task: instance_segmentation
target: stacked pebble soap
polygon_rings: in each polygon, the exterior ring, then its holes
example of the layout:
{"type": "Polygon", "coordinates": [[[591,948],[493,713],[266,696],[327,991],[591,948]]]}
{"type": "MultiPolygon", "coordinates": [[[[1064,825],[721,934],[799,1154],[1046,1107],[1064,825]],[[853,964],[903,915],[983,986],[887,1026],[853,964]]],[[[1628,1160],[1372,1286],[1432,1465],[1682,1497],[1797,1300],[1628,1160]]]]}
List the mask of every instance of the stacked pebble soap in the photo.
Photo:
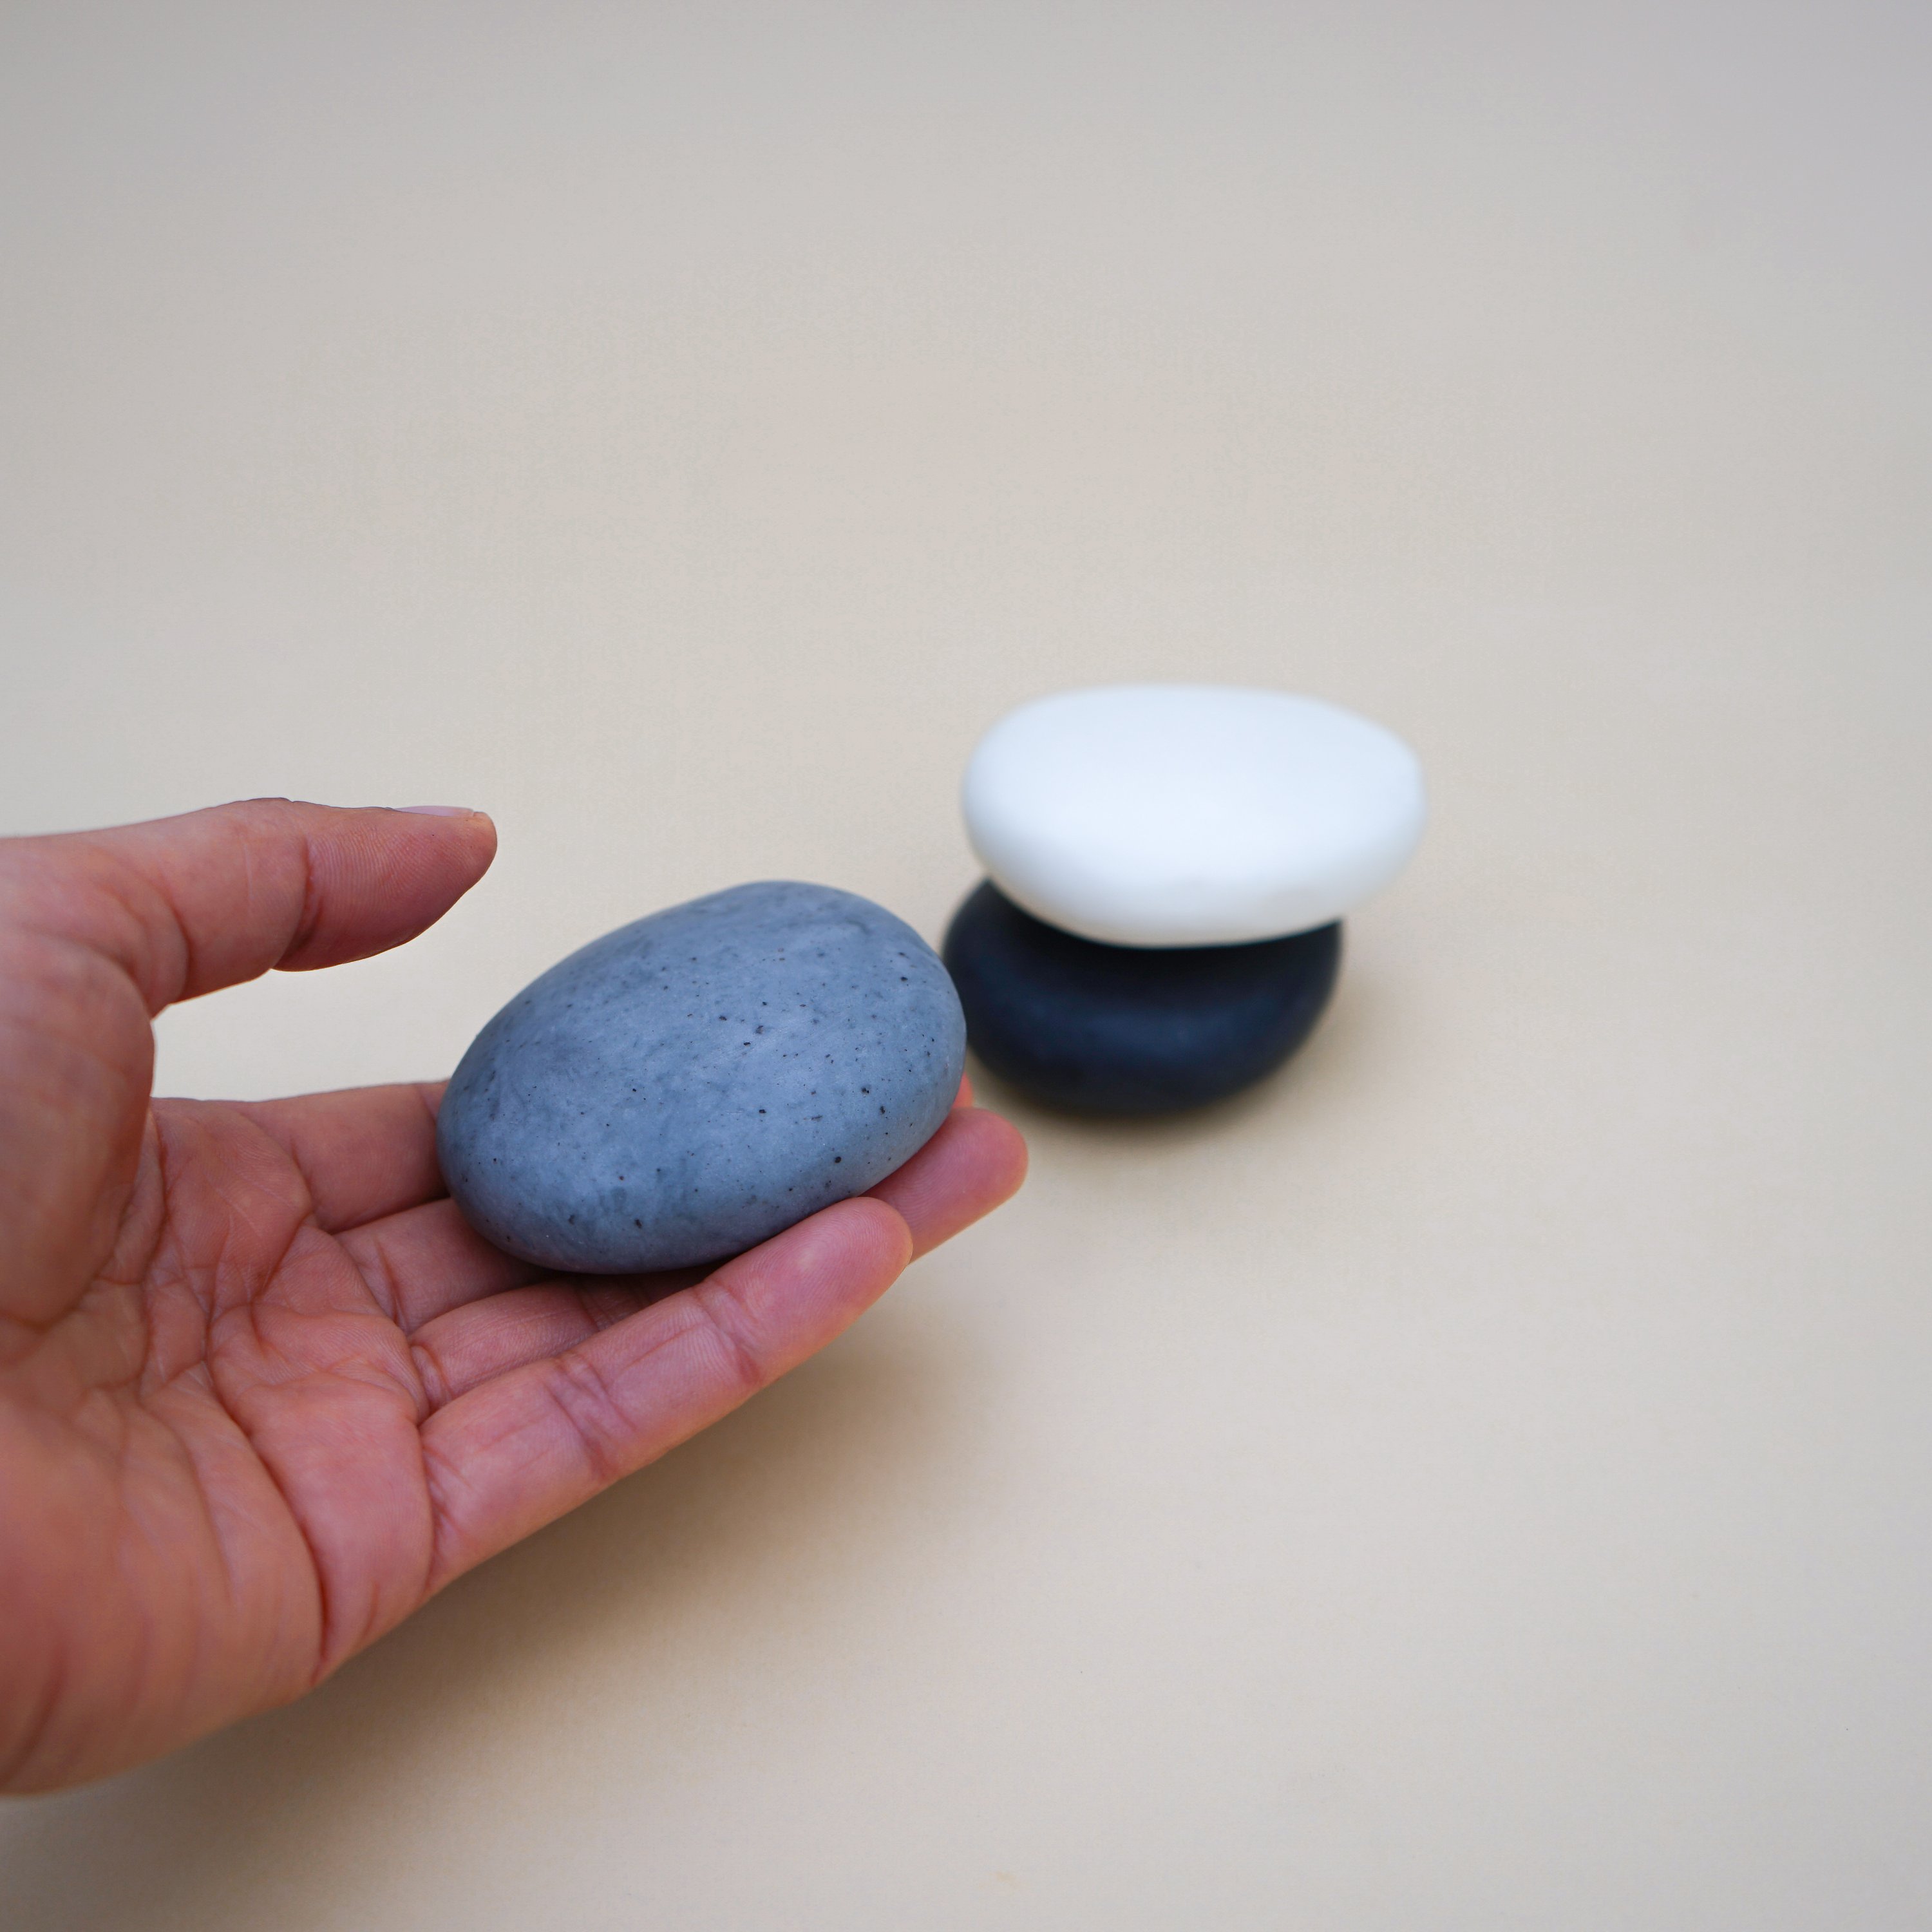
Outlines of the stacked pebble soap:
{"type": "Polygon", "coordinates": [[[1417,847],[1426,817],[1420,766],[1406,744],[1379,724],[1330,703],[1277,691],[1192,685],[1137,685],[1071,691],[1022,706],[989,730],[970,759],[962,794],[968,838],[989,875],[957,913],[943,946],[976,1052],[995,1073],[1050,1105],[1107,1114],[1151,1114],[1198,1106],[1233,1094],[1271,1072],[1309,1036],[1329,1000],[1340,962],[1341,918],[1392,880],[1417,847]]]}

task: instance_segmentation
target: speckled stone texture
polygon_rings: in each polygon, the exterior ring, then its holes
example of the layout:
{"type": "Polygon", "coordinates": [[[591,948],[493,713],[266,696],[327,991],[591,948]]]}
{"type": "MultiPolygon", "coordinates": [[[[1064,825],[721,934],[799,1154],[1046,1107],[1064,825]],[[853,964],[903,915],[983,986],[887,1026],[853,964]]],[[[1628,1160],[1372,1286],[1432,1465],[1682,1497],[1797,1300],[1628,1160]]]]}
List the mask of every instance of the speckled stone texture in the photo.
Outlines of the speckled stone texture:
{"type": "Polygon", "coordinates": [[[743,885],[650,915],[592,943],[542,975],[486,1024],[458,1065],[438,1116],[438,1152],[449,1191],[473,1226],[500,1248],[544,1265],[573,1272],[628,1273],[709,1263],[742,1250],[826,1205],[864,1192],[905,1162],[944,1122],[964,1070],[964,1023],[958,998],[940,960],[909,926],[864,898],[820,885],[781,882],[743,885]]]}
{"type": "Polygon", "coordinates": [[[1250,1085],[1278,1067],[1307,1038],[1328,1004],[1340,968],[1341,926],[1337,922],[1286,938],[1244,944],[1160,949],[1109,945],[1079,938],[1033,918],[987,882],[968,898],[956,914],[944,941],[944,957],[963,1003],[974,1049],[994,1072],[1038,1100],[1069,1109],[1114,1114],[1157,1114],[1208,1103],[1250,1085]]]}

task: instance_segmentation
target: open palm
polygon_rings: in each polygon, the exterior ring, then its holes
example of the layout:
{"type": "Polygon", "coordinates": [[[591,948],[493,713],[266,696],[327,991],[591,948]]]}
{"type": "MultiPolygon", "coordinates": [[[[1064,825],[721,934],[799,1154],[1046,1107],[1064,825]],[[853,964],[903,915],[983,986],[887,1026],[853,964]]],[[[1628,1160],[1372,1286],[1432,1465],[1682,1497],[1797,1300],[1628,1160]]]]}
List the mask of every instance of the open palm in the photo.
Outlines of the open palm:
{"type": "Polygon", "coordinates": [[[844,1329],[915,1256],[998,1204],[1019,1184],[1025,1156],[1011,1127],[964,1102],[926,1148],[870,1195],[828,1209],[698,1280],[559,1279],[493,1250],[470,1230],[442,1190],[433,1147],[436,1086],[400,1085],[256,1104],[149,1101],[154,1013],[268,970],[332,965],[397,945],[437,919],[489,865],[496,838],[480,814],[336,810],[267,800],[104,833],[0,842],[0,1787],[38,1789],[115,1770],[306,1690],[460,1573],[712,1421],[844,1329]]]}

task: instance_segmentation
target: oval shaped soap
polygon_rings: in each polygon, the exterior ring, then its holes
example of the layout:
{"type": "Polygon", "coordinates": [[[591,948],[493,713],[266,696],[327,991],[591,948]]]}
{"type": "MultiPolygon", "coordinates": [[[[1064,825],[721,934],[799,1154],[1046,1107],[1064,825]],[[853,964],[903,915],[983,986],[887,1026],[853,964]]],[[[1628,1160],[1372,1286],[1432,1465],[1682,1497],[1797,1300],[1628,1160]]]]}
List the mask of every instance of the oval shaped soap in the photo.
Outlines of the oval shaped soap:
{"type": "Polygon", "coordinates": [[[1116,1114],[1159,1114],[1204,1105],[1248,1088],[1278,1068],[1310,1036],[1331,996],[1340,967],[1342,929],[1339,922],[1285,938],[1237,945],[1160,949],[1123,947],[1085,940],[1034,919],[987,882],[967,898],[950,924],[942,954],[962,998],[973,1049],[993,1072],[1040,1101],[1074,1111],[1116,1114]]]}
{"type": "Polygon", "coordinates": [[[902,920],[862,897],[823,886],[779,881],[740,886],[650,915],[586,945],[535,980],[484,1025],[458,1066],[438,1114],[438,1154],[450,1192],[471,1224],[495,1245],[538,1264],[566,1270],[627,1274],[710,1262],[745,1250],[821,1208],[865,1191],[904,1163],[945,1120],[963,1073],[965,1024],[950,978],[933,950],[902,920]]]}
{"type": "Polygon", "coordinates": [[[1086,939],[1145,948],[1234,944],[1276,938],[1330,924],[1390,880],[1415,848],[1426,816],[1420,766],[1407,746],[1379,724],[1330,703],[1277,691],[1208,686],[1150,685],[1100,687],[1064,693],[1023,706],[992,728],[970,761],[962,800],[970,844],[1003,894],[1037,918],[1086,939]]]}

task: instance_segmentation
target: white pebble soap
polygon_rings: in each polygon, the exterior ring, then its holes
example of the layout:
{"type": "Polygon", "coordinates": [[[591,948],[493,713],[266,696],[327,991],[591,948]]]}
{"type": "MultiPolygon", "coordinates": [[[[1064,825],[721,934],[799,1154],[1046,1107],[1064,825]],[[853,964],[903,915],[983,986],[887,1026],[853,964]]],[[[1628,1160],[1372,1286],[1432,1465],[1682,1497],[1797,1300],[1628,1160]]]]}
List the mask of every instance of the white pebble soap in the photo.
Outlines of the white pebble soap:
{"type": "Polygon", "coordinates": [[[1336,921],[1391,880],[1415,849],[1426,816],[1420,766],[1408,746],[1382,726],[1328,702],[1268,689],[1190,685],[1127,685],[1067,692],[1024,705],[992,728],[976,749],[964,781],[963,808],[970,842],[998,890],[1034,916],[1080,937],[1121,946],[1160,948],[1240,944],[1303,932],[1336,921]]]}

